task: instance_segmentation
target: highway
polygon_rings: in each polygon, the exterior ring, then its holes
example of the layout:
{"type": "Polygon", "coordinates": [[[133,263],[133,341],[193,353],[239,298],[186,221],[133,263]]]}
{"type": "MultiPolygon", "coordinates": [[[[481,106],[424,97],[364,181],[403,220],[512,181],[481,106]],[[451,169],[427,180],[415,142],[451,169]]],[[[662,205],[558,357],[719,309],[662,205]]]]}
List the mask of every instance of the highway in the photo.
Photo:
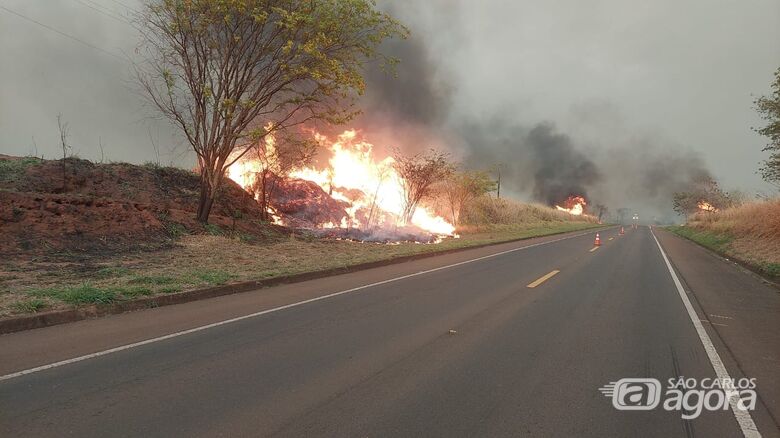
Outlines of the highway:
{"type": "Polygon", "coordinates": [[[475,249],[321,279],[195,302],[0,336],[0,437],[204,436],[462,437],[541,436],[628,436],[701,437],[780,436],[780,292],[751,273],[667,232],[646,227],[628,228],[622,237],[614,227],[599,231],[602,245],[594,250],[594,231],[545,237],[475,249]],[[755,378],[759,398],[755,410],[737,415],[729,407],[686,420],[676,410],[619,411],[598,389],[622,378],[657,378],[665,385],[669,378],[713,378],[724,373],[733,378],[755,378]]]}

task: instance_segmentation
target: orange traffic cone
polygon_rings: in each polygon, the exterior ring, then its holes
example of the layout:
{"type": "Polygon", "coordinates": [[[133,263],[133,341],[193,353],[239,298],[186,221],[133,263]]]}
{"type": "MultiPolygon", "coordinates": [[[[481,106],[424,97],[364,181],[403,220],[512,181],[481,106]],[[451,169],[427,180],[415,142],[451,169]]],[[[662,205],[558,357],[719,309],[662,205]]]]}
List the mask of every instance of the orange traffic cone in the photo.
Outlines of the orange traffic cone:
{"type": "Polygon", "coordinates": [[[625,234],[624,229],[624,227],[621,227],[621,229],[619,233],[619,235],[623,235],[625,234]]]}
{"type": "Polygon", "coordinates": [[[595,240],[594,246],[600,246],[601,244],[599,233],[596,233],[595,240]]]}

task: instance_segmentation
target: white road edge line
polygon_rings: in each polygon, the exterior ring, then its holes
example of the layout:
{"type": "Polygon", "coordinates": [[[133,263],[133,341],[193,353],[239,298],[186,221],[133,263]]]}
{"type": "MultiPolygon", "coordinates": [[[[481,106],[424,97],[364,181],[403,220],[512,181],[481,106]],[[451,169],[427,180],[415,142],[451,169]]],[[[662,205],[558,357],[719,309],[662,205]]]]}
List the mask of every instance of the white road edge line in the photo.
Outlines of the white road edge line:
{"type": "MultiPolygon", "coordinates": [[[[651,228],[651,233],[659,249],[690,318],[694,326],[711,364],[716,373],[717,377],[722,380],[731,378],[716,349],[711,339],[707,333],[690,301],[685,292],[683,287],[668,258],[651,228]]],[[[741,409],[737,406],[738,400],[734,397],[730,397],[730,407],[745,438],[759,438],[762,437],[749,412],[741,409]]]]}
{"type": "Polygon", "coordinates": [[[8,380],[14,378],[102,356],[189,334],[283,310],[322,300],[397,281],[463,265],[526,249],[579,237],[595,232],[595,230],[586,232],[508,250],[452,264],[384,280],[293,303],[205,325],[141,341],[120,346],[77,357],[56,362],[0,376],[0,381],[8,380]]]}

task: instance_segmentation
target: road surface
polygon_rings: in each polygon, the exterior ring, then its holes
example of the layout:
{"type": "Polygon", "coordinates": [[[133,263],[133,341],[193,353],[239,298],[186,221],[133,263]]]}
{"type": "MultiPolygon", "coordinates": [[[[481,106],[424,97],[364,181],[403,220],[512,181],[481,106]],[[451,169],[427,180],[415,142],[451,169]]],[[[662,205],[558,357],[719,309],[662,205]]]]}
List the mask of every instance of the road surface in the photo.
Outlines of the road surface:
{"type": "Polygon", "coordinates": [[[0,336],[0,437],[61,436],[87,437],[124,436],[373,436],[597,436],[757,436],[778,436],[777,418],[780,413],[780,293],[754,276],[688,242],[660,231],[640,226],[619,237],[617,227],[600,231],[602,246],[593,250],[594,231],[552,236],[472,250],[312,281],[208,300],[0,336]],[[755,410],[739,417],[730,409],[703,412],[697,419],[685,420],[674,410],[618,411],[598,389],[622,378],[655,378],[664,383],[674,377],[711,378],[724,372],[732,378],[756,378],[759,399],[755,410]]]}

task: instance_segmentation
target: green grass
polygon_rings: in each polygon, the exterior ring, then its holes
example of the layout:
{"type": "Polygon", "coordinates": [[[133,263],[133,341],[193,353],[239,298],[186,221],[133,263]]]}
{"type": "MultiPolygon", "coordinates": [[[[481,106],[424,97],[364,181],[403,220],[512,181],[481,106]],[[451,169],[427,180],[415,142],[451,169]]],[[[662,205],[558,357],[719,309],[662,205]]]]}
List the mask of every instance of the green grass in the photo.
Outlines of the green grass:
{"type": "Polygon", "coordinates": [[[219,226],[212,224],[207,224],[209,223],[205,224],[204,223],[204,228],[207,234],[215,236],[220,236],[224,234],[224,232],[219,226]]]}
{"type": "Polygon", "coordinates": [[[109,290],[121,295],[126,298],[130,299],[135,298],[142,296],[148,296],[154,294],[154,290],[148,287],[144,286],[119,286],[110,288],[109,290]]]}
{"type": "MultiPolygon", "coordinates": [[[[156,291],[152,288],[144,285],[114,285],[103,287],[98,287],[87,282],[80,285],[58,287],[29,289],[26,291],[29,296],[36,297],[41,303],[46,304],[39,298],[47,298],[59,300],[66,303],[74,305],[95,304],[110,304],[123,299],[130,299],[145,296],[153,295],[156,291]]],[[[37,300],[34,299],[27,302],[34,302],[37,300]]]]}
{"type": "Polygon", "coordinates": [[[160,275],[158,276],[135,276],[128,280],[128,284],[153,285],[169,285],[178,281],[174,278],[169,276],[160,275]]]}
{"type": "Polygon", "coordinates": [[[39,311],[47,307],[47,303],[44,300],[35,298],[37,299],[32,299],[16,302],[12,304],[12,309],[17,312],[22,313],[34,313],[39,311]]]}
{"type": "Polygon", "coordinates": [[[195,272],[192,276],[203,282],[207,283],[210,285],[222,285],[233,279],[235,279],[237,276],[224,271],[213,270],[211,271],[195,272]]]}
{"type": "Polygon", "coordinates": [[[668,226],[667,230],[682,237],[686,238],[719,254],[727,256],[744,264],[763,274],[772,277],[780,277],[780,264],[776,263],[762,263],[743,259],[734,255],[730,247],[735,238],[727,234],[719,234],[686,226],[668,226]]]}
{"type": "Polygon", "coordinates": [[[95,273],[95,277],[102,279],[122,277],[127,275],[131,272],[129,269],[121,267],[107,267],[99,270],[95,273]]]}
{"type": "Polygon", "coordinates": [[[761,266],[762,270],[769,275],[775,277],[780,277],[780,263],[766,263],[761,266]]]}
{"type": "Polygon", "coordinates": [[[668,230],[680,236],[684,237],[710,249],[720,252],[726,252],[728,249],[731,242],[733,241],[733,237],[725,234],[718,234],[706,231],[698,230],[690,227],[682,226],[671,226],[666,228],[668,230]]]}
{"type": "Polygon", "coordinates": [[[24,157],[26,158],[7,160],[0,160],[0,182],[15,182],[20,180],[27,168],[33,165],[41,163],[41,159],[34,157],[24,157]]]}
{"type": "Polygon", "coordinates": [[[157,290],[161,293],[168,294],[180,292],[183,289],[181,285],[165,285],[157,290]]]}
{"type": "Polygon", "coordinates": [[[164,221],[163,224],[165,230],[168,235],[173,238],[178,238],[185,235],[189,234],[189,232],[185,226],[176,222],[164,221]]]}
{"type": "Polygon", "coordinates": [[[77,305],[86,304],[107,304],[112,303],[118,298],[115,290],[104,289],[93,286],[89,283],[85,283],[80,285],[35,289],[31,289],[26,292],[31,296],[41,298],[45,297],[57,299],[69,304],[77,305]]]}

